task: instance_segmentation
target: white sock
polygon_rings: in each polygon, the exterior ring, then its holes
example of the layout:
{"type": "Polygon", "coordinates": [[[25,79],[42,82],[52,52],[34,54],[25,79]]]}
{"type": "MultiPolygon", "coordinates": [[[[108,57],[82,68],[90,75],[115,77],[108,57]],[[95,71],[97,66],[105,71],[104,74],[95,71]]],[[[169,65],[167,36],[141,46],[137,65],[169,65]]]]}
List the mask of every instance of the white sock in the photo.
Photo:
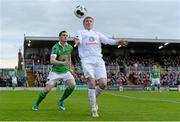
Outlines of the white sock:
{"type": "Polygon", "coordinates": [[[98,85],[96,88],[96,96],[98,96],[102,93],[103,89],[101,89],[98,85]]]}
{"type": "Polygon", "coordinates": [[[95,108],[96,106],[96,96],[95,89],[88,89],[88,94],[91,108],[95,108]]]}

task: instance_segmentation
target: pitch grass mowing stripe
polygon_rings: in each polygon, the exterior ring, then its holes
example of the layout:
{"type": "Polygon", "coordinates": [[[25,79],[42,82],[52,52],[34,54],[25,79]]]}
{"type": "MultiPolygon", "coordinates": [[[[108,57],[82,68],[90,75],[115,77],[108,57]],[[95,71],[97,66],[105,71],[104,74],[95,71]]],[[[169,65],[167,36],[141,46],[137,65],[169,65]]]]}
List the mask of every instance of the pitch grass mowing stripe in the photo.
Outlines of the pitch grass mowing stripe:
{"type": "Polygon", "coordinates": [[[119,97],[122,97],[130,99],[143,100],[147,101],[146,100],[148,101],[152,101],[165,102],[171,103],[180,104],[180,101],[175,101],[162,99],[158,98],[159,99],[145,98],[140,98],[132,96],[127,95],[117,94],[109,92],[107,92],[103,94],[119,97]]]}
{"type": "MultiPolygon", "coordinates": [[[[32,111],[31,108],[34,103],[38,97],[39,91],[0,91],[0,121],[14,121],[12,120],[20,121],[134,121],[132,120],[141,121],[171,121],[180,120],[180,104],[167,102],[155,101],[130,98],[119,96],[120,97],[109,95],[107,95],[105,91],[101,96],[99,96],[97,100],[100,109],[99,110],[100,118],[92,118],[91,116],[88,98],[87,95],[87,91],[75,91],[65,103],[67,108],[66,111],[59,111],[57,107],[57,103],[56,103],[59,98],[63,93],[62,91],[53,91],[48,94],[46,99],[42,103],[40,106],[39,111],[32,111]]],[[[180,101],[179,96],[180,92],[170,92],[154,93],[139,91],[126,91],[122,92],[116,91],[106,91],[109,93],[123,95],[130,97],[141,98],[154,99],[158,99],[162,100],[163,99],[173,101],[180,101]]]]}

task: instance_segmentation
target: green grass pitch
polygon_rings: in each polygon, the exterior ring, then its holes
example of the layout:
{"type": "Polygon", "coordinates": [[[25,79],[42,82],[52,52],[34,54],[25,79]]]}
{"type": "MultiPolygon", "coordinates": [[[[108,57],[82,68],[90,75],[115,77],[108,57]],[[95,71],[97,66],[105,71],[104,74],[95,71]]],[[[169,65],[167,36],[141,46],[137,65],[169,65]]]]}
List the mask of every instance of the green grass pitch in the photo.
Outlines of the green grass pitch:
{"type": "Polygon", "coordinates": [[[62,95],[62,91],[51,91],[40,105],[38,111],[32,111],[31,108],[35,102],[39,94],[39,91],[31,91],[25,90],[27,91],[0,91],[0,121],[180,121],[180,92],[174,92],[176,91],[168,92],[155,93],[140,91],[126,91],[122,92],[114,91],[106,91],[97,99],[99,107],[99,113],[100,117],[96,118],[91,118],[89,103],[86,90],[82,91],[75,91],[65,102],[66,111],[59,111],[57,106],[57,102],[58,98],[62,95]]]}

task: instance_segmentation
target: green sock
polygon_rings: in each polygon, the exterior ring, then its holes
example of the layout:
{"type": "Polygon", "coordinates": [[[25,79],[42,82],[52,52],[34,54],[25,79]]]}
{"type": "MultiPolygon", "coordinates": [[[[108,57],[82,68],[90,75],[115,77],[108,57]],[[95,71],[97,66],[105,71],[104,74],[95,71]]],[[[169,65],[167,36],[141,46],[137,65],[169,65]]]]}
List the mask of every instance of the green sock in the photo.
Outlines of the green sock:
{"type": "Polygon", "coordinates": [[[12,89],[15,90],[15,85],[14,86],[13,84],[12,89]]]}
{"type": "Polygon", "coordinates": [[[72,91],[73,93],[74,88],[71,88],[67,87],[64,92],[63,96],[61,97],[60,101],[64,101],[70,94],[71,96],[72,91]]]}
{"type": "Polygon", "coordinates": [[[16,84],[14,83],[12,83],[12,89],[15,90],[16,86],[16,84]]]}
{"type": "Polygon", "coordinates": [[[38,99],[36,103],[37,106],[39,106],[39,105],[44,98],[45,98],[47,93],[46,93],[43,91],[41,91],[39,95],[38,99]]]}
{"type": "Polygon", "coordinates": [[[158,84],[157,87],[160,92],[160,84],[158,84]]]}
{"type": "Polygon", "coordinates": [[[152,89],[152,91],[155,91],[155,86],[153,84],[152,89]]]}

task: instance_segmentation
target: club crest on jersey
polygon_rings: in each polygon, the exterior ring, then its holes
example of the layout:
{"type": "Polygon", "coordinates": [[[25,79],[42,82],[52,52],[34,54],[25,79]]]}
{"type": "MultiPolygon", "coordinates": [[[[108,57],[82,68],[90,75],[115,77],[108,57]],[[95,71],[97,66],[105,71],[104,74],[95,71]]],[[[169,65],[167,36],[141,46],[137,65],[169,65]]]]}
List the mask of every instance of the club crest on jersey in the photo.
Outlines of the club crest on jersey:
{"type": "Polygon", "coordinates": [[[95,41],[95,38],[93,37],[89,37],[89,41],[91,42],[95,41]]]}

